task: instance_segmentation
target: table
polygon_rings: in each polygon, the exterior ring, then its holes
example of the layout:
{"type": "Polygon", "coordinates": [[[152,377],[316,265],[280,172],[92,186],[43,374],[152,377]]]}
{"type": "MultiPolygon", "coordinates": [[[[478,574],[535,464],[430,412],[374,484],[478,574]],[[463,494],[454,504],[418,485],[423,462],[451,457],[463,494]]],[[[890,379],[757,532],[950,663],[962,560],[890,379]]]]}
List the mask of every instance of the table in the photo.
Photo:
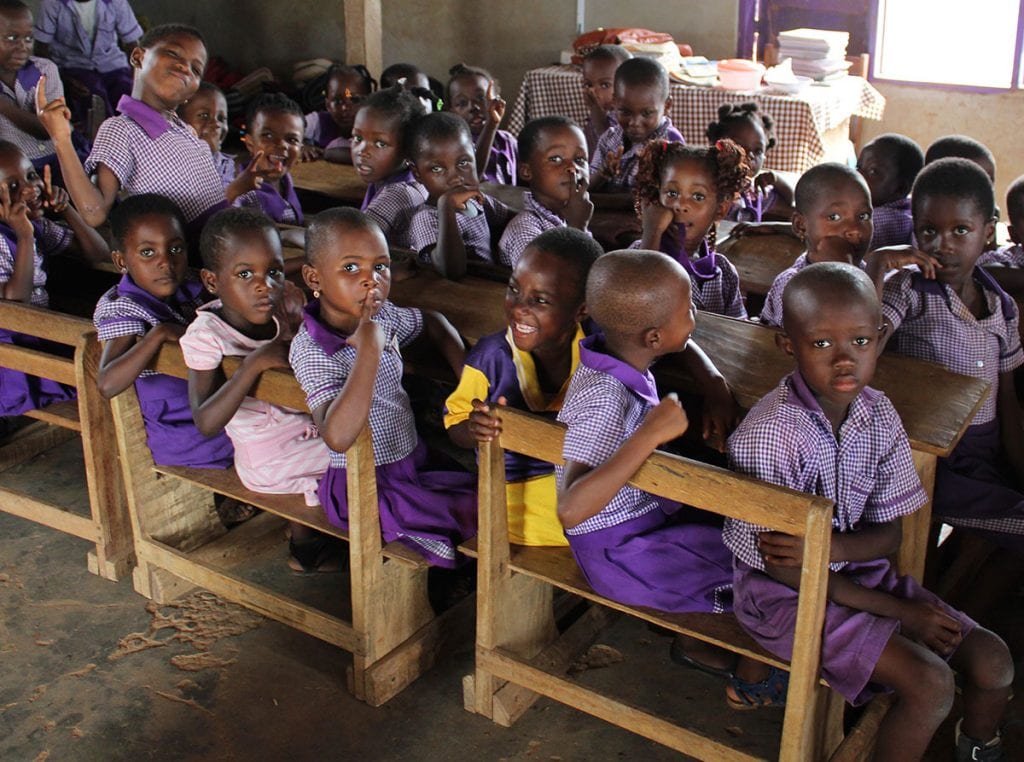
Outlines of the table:
{"type": "Polygon", "coordinates": [[[333,163],[322,160],[295,163],[290,171],[294,185],[297,190],[317,193],[348,205],[360,205],[365,195],[367,185],[360,177],[353,166],[333,163]]]}
{"type": "MultiPolygon", "coordinates": [[[[849,118],[853,116],[879,120],[884,110],[885,98],[873,87],[860,77],[847,77],[825,85],[812,85],[798,95],[780,95],[764,90],[756,94],[731,92],[717,88],[690,86],[672,82],[670,116],[675,126],[689,143],[706,144],[705,129],[717,116],[717,107],[726,102],[738,103],[755,100],[762,110],[774,118],[777,144],[767,155],[766,168],[800,173],[825,160],[845,161],[848,148],[849,118]]],[[[583,125],[588,113],[583,97],[580,68],[570,65],[541,67],[527,72],[509,120],[508,129],[516,134],[530,119],[551,115],[564,115],[583,125]]]]}
{"type": "MultiPolygon", "coordinates": [[[[989,391],[987,382],[951,373],[939,365],[889,353],[880,357],[872,385],[886,393],[902,419],[909,438],[916,470],[929,497],[929,502],[902,522],[903,539],[899,554],[899,569],[922,580],[931,520],[931,507],[937,458],[950,454],[989,391]]],[[[699,311],[694,338],[726,378],[739,404],[745,411],[776,386],[779,380],[793,369],[793,360],[775,347],[775,330],[755,323],[699,311]]],[[[431,271],[420,271],[413,277],[392,285],[391,298],[396,304],[435,309],[444,314],[472,345],[483,336],[505,329],[503,304],[505,285],[469,277],[460,282],[445,281],[431,271]]],[[[662,393],[677,389],[694,390],[693,380],[671,363],[663,363],[655,370],[662,393]]]]}

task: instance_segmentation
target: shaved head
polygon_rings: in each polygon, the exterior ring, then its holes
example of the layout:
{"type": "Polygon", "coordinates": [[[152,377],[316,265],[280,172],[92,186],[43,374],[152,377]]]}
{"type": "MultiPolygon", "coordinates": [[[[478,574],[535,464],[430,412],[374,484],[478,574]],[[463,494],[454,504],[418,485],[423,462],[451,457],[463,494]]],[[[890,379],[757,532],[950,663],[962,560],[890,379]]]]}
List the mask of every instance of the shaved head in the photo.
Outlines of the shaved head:
{"type": "Polygon", "coordinates": [[[863,270],[850,264],[837,262],[824,262],[809,265],[798,272],[787,284],[783,293],[783,327],[787,334],[795,333],[825,305],[836,306],[850,306],[858,303],[867,306],[878,316],[877,322],[881,323],[881,308],[875,287],[870,278],[863,270]]]}
{"type": "Polygon", "coordinates": [[[672,318],[677,302],[674,296],[684,288],[686,300],[690,300],[690,281],[685,269],[676,261],[661,252],[642,250],[619,250],[603,255],[594,263],[587,281],[586,298],[588,312],[606,334],[622,336],[638,333],[650,328],[663,326],[672,318]]]}

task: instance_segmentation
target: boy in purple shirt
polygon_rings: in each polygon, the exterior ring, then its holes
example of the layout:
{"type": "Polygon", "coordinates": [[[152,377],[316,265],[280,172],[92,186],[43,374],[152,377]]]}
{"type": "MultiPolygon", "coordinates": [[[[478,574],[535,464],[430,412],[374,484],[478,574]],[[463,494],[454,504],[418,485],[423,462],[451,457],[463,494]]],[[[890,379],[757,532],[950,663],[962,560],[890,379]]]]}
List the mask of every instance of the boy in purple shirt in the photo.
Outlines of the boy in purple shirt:
{"type": "Polygon", "coordinates": [[[114,106],[121,97],[131,92],[133,78],[126,51],[135,47],[143,33],[127,0],[41,0],[34,28],[37,53],[56,62],[70,91],[69,104],[76,119],[84,119],[89,108],[92,95],[97,95],[103,100],[107,116],[114,116],[114,106]]]}
{"type": "MultiPolygon", "coordinates": [[[[920,586],[911,576],[898,577],[887,559],[898,549],[901,537],[900,517],[912,513],[928,500],[914,469],[909,444],[897,413],[883,394],[869,387],[885,328],[875,286],[865,273],[846,263],[821,263],[807,266],[788,283],[784,295],[784,330],[778,342],[798,368],[757,404],[728,440],[733,468],[777,485],[827,497],[835,501],[825,628],[822,646],[822,676],[850,702],[859,705],[880,690],[892,690],[897,697],[878,729],[876,759],[919,759],[952,706],[954,686],[952,667],[961,673],[965,715],[957,731],[957,759],[991,759],[999,744],[998,727],[1008,698],[1014,670],[1009,652],[1003,641],[920,586]]],[[[782,658],[791,658],[803,548],[799,538],[728,519],[722,537],[735,555],[734,602],[737,619],[763,647],[782,658]]],[[[771,676],[763,683],[738,678],[730,684],[730,702],[754,705],[777,703],[780,697],[771,676]]]]}
{"type": "Polygon", "coordinates": [[[888,133],[877,137],[863,148],[858,158],[857,169],[864,178],[870,190],[873,209],[874,234],[871,242],[872,248],[896,245],[911,245],[913,241],[913,225],[911,211],[910,192],[916,177],[924,165],[924,153],[916,142],[902,134],[888,133]]]}

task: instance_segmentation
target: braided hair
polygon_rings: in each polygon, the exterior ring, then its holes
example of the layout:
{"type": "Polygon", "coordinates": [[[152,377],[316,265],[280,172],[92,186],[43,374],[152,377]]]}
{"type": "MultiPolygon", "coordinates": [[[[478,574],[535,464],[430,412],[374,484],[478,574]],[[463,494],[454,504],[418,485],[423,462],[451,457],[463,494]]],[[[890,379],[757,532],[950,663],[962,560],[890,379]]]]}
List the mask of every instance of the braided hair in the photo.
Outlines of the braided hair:
{"type": "Polygon", "coordinates": [[[710,123],[706,131],[707,138],[712,143],[729,136],[730,129],[748,121],[763,128],[766,139],[765,150],[770,150],[776,143],[773,130],[774,124],[772,117],[759,111],[758,103],[754,102],[745,102],[737,104],[730,103],[722,104],[718,109],[718,120],[710,123]]]}

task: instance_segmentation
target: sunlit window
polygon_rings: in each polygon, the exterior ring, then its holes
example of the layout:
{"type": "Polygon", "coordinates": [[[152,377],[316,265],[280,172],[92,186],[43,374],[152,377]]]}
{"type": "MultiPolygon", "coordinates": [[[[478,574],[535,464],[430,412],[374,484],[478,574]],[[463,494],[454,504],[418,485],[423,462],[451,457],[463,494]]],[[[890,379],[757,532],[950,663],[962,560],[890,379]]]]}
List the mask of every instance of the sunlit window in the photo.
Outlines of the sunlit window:
{"type": "Polygon", "coordinates": [[[1010,88],[1018,81],[1014,71],[1018,34],[1020,0],[878,0],[878,25],[875,49],[875,77],[880,79],[992,88],[1010,88]]]}

